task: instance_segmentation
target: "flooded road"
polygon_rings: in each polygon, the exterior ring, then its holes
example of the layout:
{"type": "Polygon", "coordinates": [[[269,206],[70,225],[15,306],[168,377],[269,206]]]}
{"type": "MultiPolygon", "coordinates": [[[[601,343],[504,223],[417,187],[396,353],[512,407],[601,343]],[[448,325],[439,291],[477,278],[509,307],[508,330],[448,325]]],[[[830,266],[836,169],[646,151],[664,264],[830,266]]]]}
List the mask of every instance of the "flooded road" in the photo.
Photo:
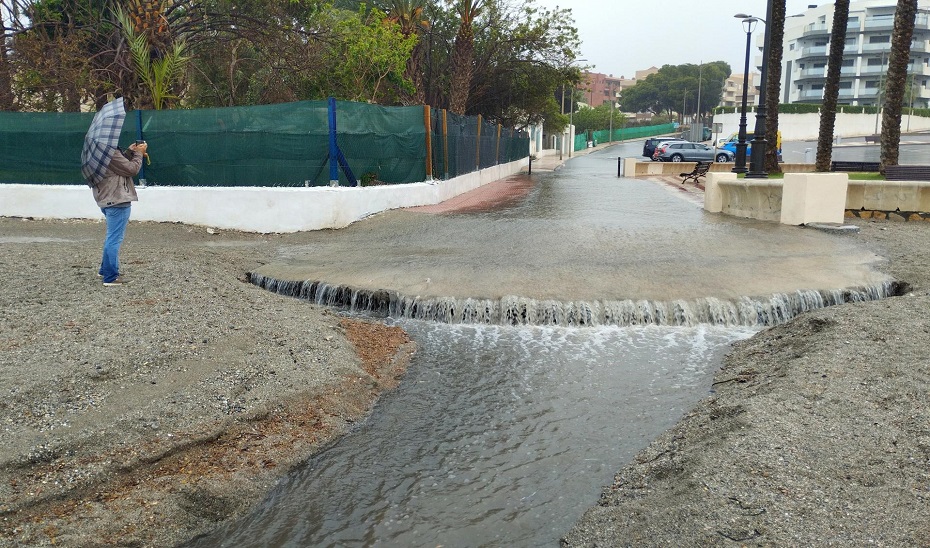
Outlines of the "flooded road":
{"type": "MultiPolygon", "coordinates": [[[[759,328],[696,322],[680,326],[650,324],[629,326],[496,325],[478,321],[423,321],[391,313],[385,321],[405,328],[419,348],[401,385],[378,402],[370,418],[283,481],[255,512],[189,544],[193,548],[256,546],[558,546],[558,542],[624,464],[712,390],[711,379],[732,342],[751,336],[759,328]]],[[[730,296],[866,284],[886,279],[870,268],[878,258],[858,248],[853,237],[709,215],[674,189],[654,182],[616,178],[616,157],[642,145],[632,144],[573,159],[564,169],[519,181],[521,197],[506,200],[503,206],[438,215],[413,211],[392,211],[340,231],[308,234],[306,244],[285,247],[262,274],[432,296],[430,306],[457,306],[481,296],[569,302],[628,299],[640,313],[657,314],[659,307],[639,306],[648,299],[730,296]]]]}
{"type": "MultiPolygon", "coordinates": [[[[317,300],[324,302],[340,289],[387,292],[380,300],[409,301],[397,307],[421,309],[412,316],[440,321],[445,310],[454,309],[448,321],[518,323],[533,323],[561,314],[591,316],[593,322],[621,323],[632,303],[650,302],[646,316],[688,315],[695,310],[717,307],[705,299],[724,300],[728,315],[741,315],[739,299],[755,296],[766,302],[771,296],[809,290],[824,291],[881,284],[888,278],[872,269],[879,258],[857,246],[854,237],[844,238],[810,229],[709,214],[674,188],[654,181],[616,177],[617,156],[639,152],[640,143],[628,143],[574,158],[557,172],[509,179],[505,184],[519,185],[525,196],[496,209],[436,214],[407,210],[390,211],[341,230],[307,234],[306,244],[281,248],[278,258],[254,272],[253,284],[266,280],[322,283],[330,296],[313,287],[317,300]],[[576,303],[567,311],[551,303],[576,303]],[[532,321],[523,321],[525,315],[536,315],[532,321]]],[[[705,313],[697,321],[712,321],[705,313]]],[[[408,314],[396,308],[392,313],[408,314]]]]}

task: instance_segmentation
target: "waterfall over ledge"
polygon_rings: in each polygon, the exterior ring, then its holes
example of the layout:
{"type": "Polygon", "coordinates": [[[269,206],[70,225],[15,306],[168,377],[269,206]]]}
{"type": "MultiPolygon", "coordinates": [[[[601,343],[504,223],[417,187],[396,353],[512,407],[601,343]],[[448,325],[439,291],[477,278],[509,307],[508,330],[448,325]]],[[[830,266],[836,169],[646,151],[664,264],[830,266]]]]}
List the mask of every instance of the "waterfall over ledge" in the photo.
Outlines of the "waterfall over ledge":
{"type": "Polygon", "coordinates": [[[539,300],[515,296],[492,299],[441,297],[411,297],[385,290],[367,290],[312,281],[287,281],[248,272],[249,282],[272,292],[307,300],[320,305],[343,308],[375,317],[409,318],[454,324],[533,325],[586,327],[607,325],[626,326],[660,325],[665,326],[693,326],[699,324],[726,326],[771,326],[781,324],[804,312],[845,303],[876,300],[900,294],[904,285],[895,281],[887,281],[877,285],[826,291],[810,290],[774,294],[768,297],[742,297],[733,301],[710,297],[693,300],[658,301],[634,300],[573,301],[539,300]]]}

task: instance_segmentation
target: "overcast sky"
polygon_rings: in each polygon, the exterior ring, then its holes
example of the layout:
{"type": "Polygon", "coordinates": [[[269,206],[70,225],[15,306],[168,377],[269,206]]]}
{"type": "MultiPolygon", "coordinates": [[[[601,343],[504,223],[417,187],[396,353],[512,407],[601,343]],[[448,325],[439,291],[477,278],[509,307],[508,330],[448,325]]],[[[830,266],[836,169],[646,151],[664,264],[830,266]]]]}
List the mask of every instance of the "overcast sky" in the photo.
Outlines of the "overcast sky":
{"type": "MultiPolygon", "coordinates": [[[[722,60],[729,63],[733,73],[742,73],[744,68],[746,36],[740,21],[732,16],[738,13],[744,13],[766,19],[767,0],[536,0],[537,5],[551,9],[557,7],[571,9],[582,43],[579,57],[589,61],[583,64],[595,65],[590,71],[632,78],[636,70],[668,64],[674,65],[722,60]]],[[[788,16],[802,12],[810,5],[820,5],[833,2],[822,0],[786,0],[786,12],[788,16]]],[[[759,24],[753,33],[753,45],[764,30],[764,26],[759,24]]]]}

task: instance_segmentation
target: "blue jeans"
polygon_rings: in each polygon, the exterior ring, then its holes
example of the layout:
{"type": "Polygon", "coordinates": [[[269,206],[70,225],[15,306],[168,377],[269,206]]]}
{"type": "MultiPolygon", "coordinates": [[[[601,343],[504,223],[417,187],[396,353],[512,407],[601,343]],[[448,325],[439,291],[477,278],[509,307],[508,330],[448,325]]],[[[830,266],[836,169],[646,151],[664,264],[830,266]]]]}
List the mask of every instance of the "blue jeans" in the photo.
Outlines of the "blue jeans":
{"type": "Polygon", "coordinates": [[[100,209],[105,214],[107,230],[103,248],[103,256],[99,272],[102,276],[104,282],[113,282],[119,275],[119,250],[125,234],[125,230],[130,216],[131,207],[117,207],[113,206],[100,209]]]}

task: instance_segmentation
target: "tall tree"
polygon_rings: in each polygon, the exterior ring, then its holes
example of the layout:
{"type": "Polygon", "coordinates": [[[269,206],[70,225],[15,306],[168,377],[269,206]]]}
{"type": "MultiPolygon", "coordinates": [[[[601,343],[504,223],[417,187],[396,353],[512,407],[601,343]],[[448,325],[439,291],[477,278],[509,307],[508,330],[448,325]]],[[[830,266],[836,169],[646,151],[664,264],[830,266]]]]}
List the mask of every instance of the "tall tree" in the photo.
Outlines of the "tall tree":
{"type": "Polygon", "coordinates": [[[882,120],[880,163],[880,171],[884,173],[885,168],[890,165],[897,165],[899,159],[900,129],[905,90],[907,83],[907,68],[918,6],[918,0],[898,0],[895,14],[886,84],[885,102],[882,120]]]}
{"type": "Polygon", "coordinates": [[[485,5],[485,0],[455,0],[454,8],[459,17],[459,26],[453,48],[450,70],[451,74],[449,108],[453,113],[464,115],[468,100],[472,81],[474,57],[474,24],[485,5]]]}
{"type": "MultiPolygon", "coordinates": [[[[480,29],[476,34],[474,73],[468,104],[468,113],[480,113],[486,120],[512,127],[541,122],[559,112],[554,93],[566,81],[562,67],[571,66],[579,46],[577,32],[570,23],[572,15],[566,10],[538,10],[528,5],[518,5],[508,2],[490,1],[480,29]]],[[[577,77],[580,70],[574,69],[568,74],[577,77]]]]}
{"type": "Polygon", "coordinates": [[[767,143],[764,161],[764,165],[766,173],[780,173],[778,149],[779,140],[778,115],[778,107],[780,103],[782,64],[786,10],[785,0],[769,0],[772,4],[772,12],[768,22],[770,34],[766,81],[766,100],[767,122],[765,136],[767,143]]]}
{"type": "Polygon", "coordinates": [[[820,172],[826,172],[830,170],[832,155],[832,145],[834,133],[841,70],[849,12],[849,0],[835,0],[827,73],[824,91],[824,95],[820,121],[816,162],[816,170],[820,172]]]}
{"type": "Polygon", "coordinates": [[[665,65],[656,73],[650,75],[623,91],[623,100],[624,108],[629,111],[650,111],[655,113],[664,112],[668,114],[684,111],[688,113],[707,112],[721,101],[724,83],[731,73],[730,65],[722,60],[698,65],[693,64],[675,65],[665,65]],[[701,90],[700,106],[696,104],[699,86],[701,90]]]}
{"type": "Polygon", "coordinates": [[[425,94],[423,73],[426,49],[426,44],[423,39],[425,31],[430,25],[424,14],[425,0],[390,0],[387,10],[388,20],[397,24],[404,37],[416,36],[416,43],[407,61],[404,78],[412,84],[413,90],[401,90],[402,101],[407,104],[425,104],[425,94]]]}
{"type": "Polygon", "coordinates": [[[7,43],[8,37],[7,31],[12,29],[7,28],[5,22],[6,7],[0,1],[0,111],[9,110],[14,110],[14,97],[12,87],[12,82],[7,43]]]}

